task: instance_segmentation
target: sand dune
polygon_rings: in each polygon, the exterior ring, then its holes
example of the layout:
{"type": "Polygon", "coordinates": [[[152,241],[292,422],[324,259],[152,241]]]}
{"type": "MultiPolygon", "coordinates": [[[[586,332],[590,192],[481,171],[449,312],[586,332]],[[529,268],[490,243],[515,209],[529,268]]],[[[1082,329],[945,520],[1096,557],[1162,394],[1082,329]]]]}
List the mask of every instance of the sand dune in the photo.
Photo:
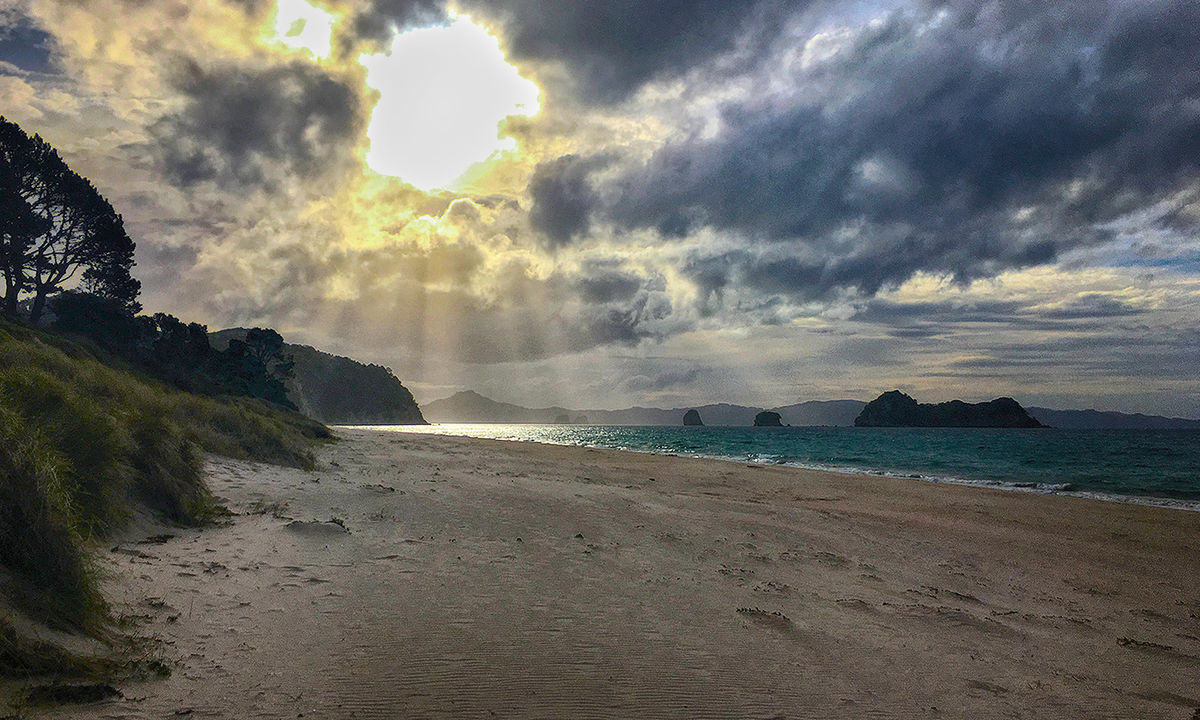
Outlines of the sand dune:
{"type": "Polygon", "coordinates": [[[878,718],[883,717],[1192,718],[1200,706],[1200,513],[881,478],[519,443],[345,429],[313,473],[213,459],[208,466],[211,485],[239,515],[228,527],[184,532],[156,544],[125,543],[106,558],[113,599],[176,667],[171,678],[123,686],[123,699],[54,711],[52,717],[133,718],[878,718]]]}

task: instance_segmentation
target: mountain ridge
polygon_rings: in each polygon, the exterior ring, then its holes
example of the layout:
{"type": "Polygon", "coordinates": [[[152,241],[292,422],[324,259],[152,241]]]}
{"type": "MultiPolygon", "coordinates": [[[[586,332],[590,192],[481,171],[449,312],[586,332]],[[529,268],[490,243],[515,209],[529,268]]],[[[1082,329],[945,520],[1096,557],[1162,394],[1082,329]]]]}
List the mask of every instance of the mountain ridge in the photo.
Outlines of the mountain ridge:
{"type": "MultiPolygon", "coordinates": [[[[858,400],[807,401],[770,408],[719,403],[671,408],[656,408],[637,406],[616,410],[583,410],[554,406],[546,408],[532,408],[496,401],[470,390],[424,404],[421,409],[429,422],[553,423],[556,415],[565,414],[575,417],[585,414],[594,424],[633,425],[682,425],[683,415],[689,410],[696,409],[707,426],[751,426],[756,413],[766,410],[778,412],[785,423],[794,426],[825,426],[850,427],[867,402],[858,400]],[[452,407],[447,401],[460,396],[475,397],[511,410],[510,415],[497,411],[488,420],[470,413],[470,409],[460,402],[456,412],[451,412],[452,407]]],[[[1062,410],[1034,406],[1024,408],[1036,420],[1057,429],[1163,429],[1200,430],[1200,419],[1192,419],[1110,411],[1068,409],[1062,410]]]]}
{"type": "Polygon", "coordinates": [[[493,400],[472,390],[466,390],[442,399],[425,403],[422,409],[429,422],[554,423],[557,417],[564,414],[573,417],[586,415],[593,424],[630,425],[682,425],[684,415],[690,410],[696,410],[706,426],[751,426],[757,414],[766,410],[780,413],[784,423],[796,426],[849,426],[865,404],[855,400],[809,401],[771,408],[719,403],[673,408],[654,408],[639,406],[616,410],[572,409],[559,406],[531,408],[493,400]]]}

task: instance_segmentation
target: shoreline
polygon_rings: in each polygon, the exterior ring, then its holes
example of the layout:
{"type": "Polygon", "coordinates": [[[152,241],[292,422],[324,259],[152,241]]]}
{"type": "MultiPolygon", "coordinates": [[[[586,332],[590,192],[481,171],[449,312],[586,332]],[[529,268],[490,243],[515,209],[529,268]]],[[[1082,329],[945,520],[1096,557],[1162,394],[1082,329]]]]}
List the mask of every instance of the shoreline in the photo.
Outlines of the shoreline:
{"type": "MultiPolygon", "coordinates": [[[[1175,499],[1167,497],[1072,489],[1073,483],[1030,483],[978,480],[952,475],[939,475],[848,466],[828,465],[795,461],[770,462],[711,454],[683,453],[667,453],[634,448],[575,443],[557,443],[534,439],[485,437],[447,432],[429,432],[428,428],[458,425],[541,426],[535,423],[436,423],[425,426],[409,425],[336,425],[331,427],[352,430],[368,430],[422,435],[432,437],[458,437],[505,442],[531,443],[557,447],[576,447],[634,453],[662,457],[679,457],[758,465],[765,467],[784,467],[849,476],[882,477],[904,480],[916,480],[931,484],[981,488],[1032,495],[1066,497],[1194,512],[1200,512],[1200,500],[1175,499]]],[[[595,427],[644,427],[640,426],[590,426],[595,427]]],[[[1182,432],[1195,432],[1200,436],[1200,431],[1183,430],[1182,432]]]]}
{"type": "Polygon", "coordinates": [[[1200,575],[1200,516],[1151,507],[1050,498],[889,478],[545,444],[339,428],[340,441],[322,449],[317,470],[305,471],[209,457],[208,483],[235,514],[228,525],[202,530],[143,528],[101,556],[108,598],[142,635],[152,639],[174,672],[168,679],[122,684],[123,699],[45,711],[52,718],[246,717],[421,718],[499,717],[518,718],[941,717],[1156,717],[1190,720],[1200,705],[1194,682],[1200,663],[1194,578],[1200,575]]]}

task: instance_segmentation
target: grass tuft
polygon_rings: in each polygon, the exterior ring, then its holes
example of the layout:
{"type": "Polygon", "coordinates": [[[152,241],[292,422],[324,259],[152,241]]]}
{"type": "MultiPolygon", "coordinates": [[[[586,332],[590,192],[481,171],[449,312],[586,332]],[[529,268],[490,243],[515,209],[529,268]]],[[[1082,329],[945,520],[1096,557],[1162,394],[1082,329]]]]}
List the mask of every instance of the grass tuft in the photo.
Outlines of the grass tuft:
{"type": "MultiPolygon", "coordinates": [[[[203,481],[203,452],[306,468],[314,466],[314,444],[332,436],[324,425],[259,400],[210,398],[183,392],[137,374],[93,347],[0,321],[0,567],[10,579],[0,591],[37,619],[57,627],[92,633],[99,632],[108,616],[88,559],[91,545],[126,524],[138,507],[146,507],[170,523],[198,526],[222,514],[203,481]]],[[[18,643],[8,625],[0,625],[0,673],[36,661],[13,659],[33,651],[18,643]]]]}
{"type": "Polygon", "coordinates": [[[0,563],[17,576],[9,580],[7,590],[13,601],[36,612],[40,618],[56,626],[90,627],[102,618],[104,606],[94,581],[85,550],[85,535],[72,489],[66,459],[35,429],[30,429],[25,421],[9,408],[0,407],[0,563]]]}

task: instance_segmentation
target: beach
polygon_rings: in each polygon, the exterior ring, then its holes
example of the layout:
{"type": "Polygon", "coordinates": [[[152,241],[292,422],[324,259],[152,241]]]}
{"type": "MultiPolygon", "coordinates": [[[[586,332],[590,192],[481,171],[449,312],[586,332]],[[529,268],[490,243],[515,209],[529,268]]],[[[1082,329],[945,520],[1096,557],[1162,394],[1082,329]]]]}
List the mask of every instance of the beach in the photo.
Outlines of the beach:
{"type": "Polygon", "coordinates": [[[317,470],[305,471],[210,457],[205,465],[210,487],[235,514],[226,525],[199,530],[141,526],[102,554],[113,609],[174,669],[169,678],[121,684],[122,699],[46,711],[59,718],[648,718],[1192,718],[1200,716],[1200,512],[890,478],[575,447],[339,428],[340,441],[322,449],[317,470]]]}

